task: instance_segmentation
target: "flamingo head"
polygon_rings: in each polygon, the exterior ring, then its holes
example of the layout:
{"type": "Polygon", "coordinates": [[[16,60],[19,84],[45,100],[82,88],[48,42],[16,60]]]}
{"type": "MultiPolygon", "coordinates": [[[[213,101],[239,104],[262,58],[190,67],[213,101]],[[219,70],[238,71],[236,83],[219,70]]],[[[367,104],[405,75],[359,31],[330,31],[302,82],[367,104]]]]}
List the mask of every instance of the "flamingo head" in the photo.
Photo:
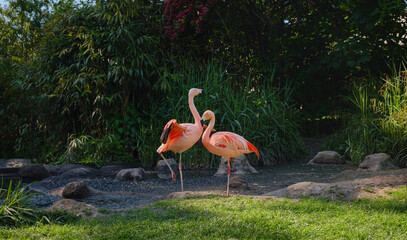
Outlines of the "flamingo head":
{"type": "Polygon", "coordinates": [[[194,96],[201,94],[204,94],[204,90],[202,89],[195,88],[191,88],[189,91],[189,95],[194,96]]]}
{"type": "Polygon", "coordinates": [[[214,113],[210,110],[207,110],[207,112],[206,110],[202,116],[201,121],[202,125],[203,123],[204,122],[207,120],[215,118],[215,117],[214,113]]]}

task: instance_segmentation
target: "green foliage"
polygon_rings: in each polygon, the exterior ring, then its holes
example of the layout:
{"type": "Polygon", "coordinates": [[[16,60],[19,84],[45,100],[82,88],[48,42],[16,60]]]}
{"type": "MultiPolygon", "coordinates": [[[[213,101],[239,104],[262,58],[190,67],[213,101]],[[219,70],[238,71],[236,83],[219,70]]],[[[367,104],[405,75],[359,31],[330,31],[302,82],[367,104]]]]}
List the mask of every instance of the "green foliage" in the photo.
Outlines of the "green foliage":
{"type": "Polygon", "coordinates": [[[29,200],[34,194],[27,191],[27,186],[21,186],[19,181],[14,187],[11,180],[7,189],[3,189],[3,178],[2,183],[0,189],[0,199],[1,203],[0,212],[0,225],[19,226],[26,224],[30,224],[36,221],[36,216],[33,209],[29,207],[29,200]]]}
{"type": "Polygon", "coordinates": [[[115,163],[124,163],[129,162],[132,158],[127,153],[123,147],[123,142],[120,138],[115,135],[108,134],[100,138],[95,138],[91,136],[85,135],[80,136],[76,138],[76,137],[72,135],[69,140],[68,146],[64,154],[60,157],[60,162],[77,163],[99,166],[115,163]]]}
{"type": "Polygon", "coordinates": [[[331,201],[312,198],[307,198],[296,201],[289,200],[255,199],[251,197],[242,197],[208,196],[162,201],[146,207],[133,209],[122,214],[114,214],[109,216],[80,221],[64,225],[43,225],[21,228],[1,230],[2,236],[9,239],[33,239],[45,235],[49,238],[80,239],[130,239],[134,238],[147,239],[405,239],[406,228],[407,194],[407,188],[403,187],[398,190],[390,192],[390,198],[363,199],[352,202],[331,201]]]}
{"type": "Polygon", "coordinates": [[[35,52],[43,35],[42,28],[42,24],[48,17],[47,11],[49,7],[48,1],[32,0],[19,1],[11,0],[5,8],[0,7],[0,50],[0,147],[0,155],[3,157],[16,157],[20,156],[29,157],[36,157],[41,149],[38,143],[41,139],[38,135],[34,136],[30,136],[30,141],[23,143],[32,143],[22,148],[21,144],[24,140],[23,134],[27,134],[29,129],[33,129],[37,132],[38,128],[35,127],[37,107],[33,89],[29,86],[22,84],[25,77],[31,71],[30,64],[36,56],[35,52]],[[19,145],[16,150],[15,145],[19,145]]]}
{"type": "Polygon", "coordinates": [[[373,85],[360,87],[355,93],[352,102],[356,107],[357,113],[348,119],[344,131],[336,136],[337,140],[335,140],[329,144],[332,148],[342,140],[346,142],[346,149],[339,147],[340,151],[350,157],[350,159],[356,163],[361,162],[366,155],[379,152],[384,152],[389,154],[393,159],[394,163],[401,167],[407,167],[407,161],[406,155],[407,151],[407,127],[406,123],[407,117],[407,96],[406,92],[407,86],[406,65],[404,60],[399,68],[393,67],[393,74],[384,78],[384,83],[378,92],[373,85]]]}
{"type": "MultiPolygon", "coordinates": [[[[303,153],[302,140],[299,135],[298,126],[296,122],[298,114],[293,108],[291,96],[292,92],[289,86],[277,87],[272,86],[273,76],[265,77],[256,79],[262,84],[254,84],[253,76],[228,74],[226,68],[215,61],[209,61],[206,67],[186,63],[173,70],[167,81],[175,83],[166,91],[166,95],[162,97],[160,107],[153,107],[150,111],[150,119],[161,119],[145,128],[152,130],[150,141],[144,139],[140,142],[153,142],[157,145],[138,145],[141,153],[156,154],[155,150],[158,146],[158,140],[164,125],[168,121],[175,118],[179,122],[193,122],[193,117],[188,107],[188,90],[193,87],[203,88],[206,94],[195,96],[195,104],[200,114],[206,110],[211,109],[216,115],[215,130],[220,131],[230,131],[235,132],[243,136],[255,145],[263,153],[260,164],[269,165],[294,159],[303,153]],[[246,79],[245,85],[234,85],[236,77],[246,79]]],[[[183,155],[183,160],[188,166],[212,166],[216,164],[206,151],[201,148],[193,148],[183,155]]],[[[141,159],[148,158],[152,158],[145,156],[141,159]]]]}
{"type": "MultiPolygon", "coordinates": [[[[163,124],[175,117],[181,122],[190,122],[192,118],[186,106],[186,90],[191,87],[205,87],[212,97],[196,97],[204,100],[206,104],[198,103],[200,112],[210,108],[216,112],[218,129],[234,131],[254,142],[263,152],[262,163],[266,165],[294,158],[300,154],[301,148],[298,133],[298,118],[307,121],[338,115],[338,109],[348,106],[340,100],[350,93],[349,78],[359,85],[358,78],[366,78],[389,72],[384,61],[399,62],[407,44],[404,36],[406,12],[406,2],[401,0],[368,2],[362,1],[317,0],[311,1],[207,1],[209,5],[197,6],[199,13],[175,4],[186,1],[165,1],[180,11],[173,14],[173,27],[182,27],[184,23],[177,25],[180,13],[198,16],[199,31],[185,31],[174,41],[166,37],[164,5],[162,1],[101,0],[80,2],[72,0],[57,1],[25,0],[11,0],[8,8],[0,9],[0,60],[0,153],[2,157],[32,157],[47,162],[54,162],[66,153],[73,136],[86,142],[75,160],[99,165],[103,162],[126,160],[128,154],[137,152],[145,166],[153,165],[157,157],[155,150],[163,124]],[[221,62],[227,64],[227,72],[214,62],[221,62]],[[108,136],[114,136],[115,140],[105,141],[108,136]],[[300,109],[300,117],[295,109],[300,109]]],[[[360,139],[345,138],[344,151],[354,159],[360,159],[366,153],[382,148],[391,149],[398,162],[403,162],[404,140],[394,143],[400,134],[394,135],[393,126],[401,124],[402,114],[392,113],[391,121],[369,123],[378,116],[367,117],[358,128],[360,139]],[[368,147],[362,141],[376,140],[376,127],[387,133],[386,139],[368,147]]],[[[213,165],[215,160],[202,149],[191,149],[187,163],[192,166],[213,165]]],[[[319,132],[305,128],[301,133],[319,132]]]]}
{"type": "Polygon", "coordinates": [[[18,227],[30,225],[37,223],[43,223],[47,224],[51,223],[56,224],[63,224],[76,221],[80,218],[66,211],[50,211],[34,209],[31,205],[31,198],[36,194],[28,191],[28,185],[22,186],[20,181],[14,184],[11,180],[4,190],[3,178],[0,187],[0,201],[1,205],[0,210],[0,226],[14,227],[18,227]]]}

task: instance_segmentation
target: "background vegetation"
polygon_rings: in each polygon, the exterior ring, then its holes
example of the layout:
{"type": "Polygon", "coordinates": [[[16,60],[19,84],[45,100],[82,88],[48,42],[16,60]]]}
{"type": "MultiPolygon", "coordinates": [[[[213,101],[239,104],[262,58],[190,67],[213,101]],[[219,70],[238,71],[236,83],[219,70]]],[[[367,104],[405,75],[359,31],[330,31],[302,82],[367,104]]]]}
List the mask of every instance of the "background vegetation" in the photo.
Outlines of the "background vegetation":
{"type": "MultiPolygon", "coordinates": [[[[405,63],[402,59],[406,57],[406,2],[402,0],[380,1],[311,0],[307,1],[207,0],[192,1],[178,0],[155,1],[137,0],[58,1],[44,0],[9,0],[0,10],[0,157],[26,157],[49,163],[69,161],[98,165],[117,162],[137,162],[146,167],[153,166],[159,158],[155,152],[162,129],[168,120],[175,118],[182,122],[193,121],[187,105],[187,90],[191,87],[205,88],[207,95],[195,97],[199,113],[211,108],[217,115],[216,129],[234,131],[244,136],[258,147],[263,154],[259,164],[269,165],[294,159],[303,153],[301,137],[330,133],[342,126],[342,132],[331,141],[332,145],[355,162],[359,161],[368,153],[383,151],[388,152],[401,167],[406,165],[405,154],[407,141],[403,136],[405,129],[405,63]]],[[[185,156],[185,163],[190,167],[211,166],[215,164],[215,159],[200,147],[194,147],[185,156]]]]}

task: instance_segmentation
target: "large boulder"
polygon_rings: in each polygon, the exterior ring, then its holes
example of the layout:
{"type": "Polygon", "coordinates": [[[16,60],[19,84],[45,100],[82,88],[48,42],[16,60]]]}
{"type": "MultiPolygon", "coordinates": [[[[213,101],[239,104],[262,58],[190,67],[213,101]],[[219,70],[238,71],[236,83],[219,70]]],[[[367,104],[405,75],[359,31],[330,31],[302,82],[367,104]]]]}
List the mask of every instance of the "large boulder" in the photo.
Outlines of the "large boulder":
{"type": "Polygon", "coordinates": [[[391,163],[391,159],[390,156],[384,153],[376,153],[378,154],[374,154],[366,156],[364,160],[359,166],[359,168],[368,170],[372,171],[376,171],[394,169],[399,169],[391,163]]]}
{"type": "Polygon", "coordinates": [[[58,167],[58,171],[57,175],[60,175],[73,169],[84,167],[83,166],[79,164],[63,163],[65,164],[61,164],[56,167],[58,167]]]}
{"type": "Polygon", "coordinates": [[[145,180],[149,177],[148,176],[143,168],[132,168],[128,169],[123,169],[119,172],[117,174],[115,178],[117,180],[130,180],[134,181],[134,180],[138,181],[145,180]]]}
{"type": "Polygon", "coordinates": [[[19,170],[19,176],[24,180],[40,180],[49,177],[49,174],[45,167],[44,168],[43,164],[29,164],[22,166],[19,170]]]}
{"type": "Polygon", "coordinates": [[[53,203],[52,206],[47,209],[48,211],[57,210],[65,210],[72,213],[78,217],[87,218],[101,216],[105,215],[101,213],[100,213],[96,207],[92,205],[80,202],[70,199],[63,199],[53,203]]]}
{"type": "Polygon", "coordinates": [[[62,192],[62,196],[66,198],[84,198],[90,195],[91,193],[91,191],[83,181],[74,181],[76,182],[71,182],[67,184],[66,185],[63,189],[62,192]]]}
{"type": "Polygon", "coordinates": [[[347,162],[343,159],[341,159],[339,153],[338,153],[334,151],[320,151],[322,152],[318,152],[316,156],[311,160],[307,163],[310,164],[344,164],[347,162]]]}
{"type": "Polygon", "coordinates": [[[235,177],[230,178],[229,186],[231,189],[242,190],[249,190],[250,188],[247,182],[242,177],[238,176],[233,176],[235,177]]]}
{"type": "Polygon", "coordinates": [[[50,176],[57,176],[59,171],[59,166],[55,165],[44,165],[44,166],[47,170],[49,172],[50,176]]]}
{"type": "Polygon", "coordinates": [[[100,175],[99,171],[96,169],[88,167],[82,167],[78,168],[75,168],[68,171],[58,176],[59,179],[67,179],[84,178],[95,177],[100,175]]]}
{"type": "MultiPolygon", "coordinates": [[[[241,175],[253,173],[258,173],[256,169],[252,167],[244,154],[240,155],[242,156],[237,157],[232,160],[232,166],[231,171],[232,173],[241,175]]],[[[223,175],[227,174],[228,166],[228,162],[227,164],[228,159],[222,156],[221,161],[221,162],[216,173],[215,172],[215,176],[223,175]]]]}
{"type": "Polygon", "coordinates": [[[99,170],[100,174],[105,177],[115,177],[119,171],[120,172],[123,169],[127,168],[126,166],[122,165],[108,165],[101,167],[99,170]]]}
{"type": "MultiPolygon", "coordinates": [[[[158,177],[161,179],[171,179],[172,177],[171,172],[164,160],[159,160],[156,166],[158,177]]],[[[170,159],[166,159],[168,163],[171,167],[177,176],[178,174],[178,170],[177,172],[178,167],[176,161],[172,158],[170,159]]]]}
{"type": "Polygon", "coordinates": [[[287,197],[294,198],[308,196],[312,197],[329,198],[335,200],[344,200],[351,196],[353,189],[351,184],[324,183],[308,182],[300,182],[289,186],[285,188],[274,191],[267,194],[268,195],[283,197],[287,197]]]}

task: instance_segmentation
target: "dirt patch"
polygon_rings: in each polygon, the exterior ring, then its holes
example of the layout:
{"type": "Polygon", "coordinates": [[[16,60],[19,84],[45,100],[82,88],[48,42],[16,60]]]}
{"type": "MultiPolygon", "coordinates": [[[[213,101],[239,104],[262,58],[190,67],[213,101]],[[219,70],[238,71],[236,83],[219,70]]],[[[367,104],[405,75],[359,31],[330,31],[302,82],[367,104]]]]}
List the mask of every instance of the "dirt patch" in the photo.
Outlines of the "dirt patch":
{"type": "Polygon", "coordinates": [[[407,169],[402,169],[398,170],[374,172],[370,172],[361,170],[346,170],[332,177],[335,181],[329,183],[307,182],[300,182],[289,186],[285,188],[270,192],[266,195],[271,195],[289,197],[294,197],[309,196],[325,198],[329,198],[333,200],[356,200],[362,198],[371,198],[384,197],[389,196],[385,193],[390,190],[397,189],[401,186],[407,185],[407,169]],[[343,180],[345,179],[351,179],[349,180],[343,180]]]}

